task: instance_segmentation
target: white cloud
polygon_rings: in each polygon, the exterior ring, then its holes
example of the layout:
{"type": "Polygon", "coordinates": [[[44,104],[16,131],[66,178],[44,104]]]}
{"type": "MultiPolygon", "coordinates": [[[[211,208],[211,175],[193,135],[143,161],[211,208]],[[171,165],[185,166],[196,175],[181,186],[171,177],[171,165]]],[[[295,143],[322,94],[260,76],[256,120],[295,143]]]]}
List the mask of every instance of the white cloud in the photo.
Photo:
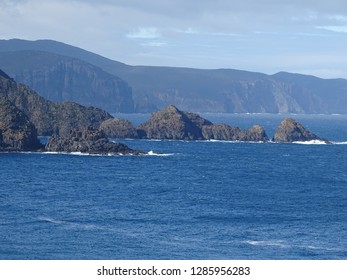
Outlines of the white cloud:
{"type": "Polygon", "coordinates": [[[347,25],[343,26],[318,26],[315,28],[327,30],[340,33],[347,33],[347,25]]]}
{"type": "Polygon", "coordinates": [[[162,36],[158,29],[154,27],[141,27],[131,32],[125,35],[129,38],[132,39],[154,39],[162,37],[162,36]]]}

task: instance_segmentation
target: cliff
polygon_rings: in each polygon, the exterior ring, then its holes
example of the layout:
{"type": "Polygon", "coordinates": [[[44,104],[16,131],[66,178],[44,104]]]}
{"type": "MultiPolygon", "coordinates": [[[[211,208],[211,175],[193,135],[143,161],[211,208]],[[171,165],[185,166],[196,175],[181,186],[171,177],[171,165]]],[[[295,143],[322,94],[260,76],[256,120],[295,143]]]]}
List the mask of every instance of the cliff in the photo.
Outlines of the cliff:
{"type": "Polygon", "coordinates": [[[32,151],[41,149],[42,147],[37,137],[37,132],[35,127],[29,120],[25,114],[17,108],[4,96],[0,93],[0,151],[32,151]]]}
{"type": "Polygon", "coordinates": [[[92,107],[85,107],[72,102],[61,103],[48,101],[42,97],[25,85],[17,83],[3,75],[0,78],[0,94],[10,102],[19,110],[25,114],[32,124],[34,124],[37,130],[39,135],[68,134],[73,129],[82,129],[89,126],[97,128],[104,121],[113,117],[103,110],[92,107]]]}
{"type": "MultiPolygon", "coordinates": [[[[0,40],[0,66],[13,75],[22,75],[24,62],[26,58],[21,51],[28,50],[37,50],[74,58],[96,66],[104,71],[125,81],[132,88],[136,111],[141,112],[152,112],[158,109],[173,104],[185,111],[204,112],[249,113],[274,113],[347,114],[347,79],[322,79],[312,76],[281,72],[273,75],[230,69],[223,69],[207,70],[187,68],[169,67],[132,66],[105,58],[87,51],[55,41],[47,40],[32,41],[18,40],[0,40]]],[[[47,72],[43,66],[36,69],[36,75],[42,78],[48,79],[51,75],[39,74],[40,71],[47,72]]],[[[55,88],[65,83],[61,79],[54,75],[58,83],[50,84],[55,88]]],[[[33,56],[31,63],[40,65],[40,61],[33,56]]],[[[35,83],[44,83],[38,79],[35,83]]],[[[31,83],[30,78],[26,82],[31,83]]]]}
{"type": "Polygon", "coordinates": [[[98,67],[78,59],[40,51],[32,51],[27,50],[16,52],[0,52],[0,66],[11,76],[17,81],[27,85],[46,99],[56,102],[63,102],[70,101],[78,103],[85,106],[92,106],[100,108],[110,112],[125,112],[129,113],[134,112],[134,105],[132,97],[132,91],[128,84],[119,78],[104,71],[98,67]]]}

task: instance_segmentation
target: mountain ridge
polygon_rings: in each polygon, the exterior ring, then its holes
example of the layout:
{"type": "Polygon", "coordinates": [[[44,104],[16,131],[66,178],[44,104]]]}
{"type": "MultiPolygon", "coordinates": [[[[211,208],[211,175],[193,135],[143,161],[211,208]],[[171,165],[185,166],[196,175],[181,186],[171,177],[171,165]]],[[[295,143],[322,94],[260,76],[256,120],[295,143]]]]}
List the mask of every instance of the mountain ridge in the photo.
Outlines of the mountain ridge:
{"type": "Polygon", "coordinates": [[[173,104],[186,111],[205,112],[251,113],[298,113],[321,114],[347,114],[347,79],[324,79],[308,75],[280,72],[273,75],[234,69],[199,69],[180,67],[143,66],[132,66],[100,56],[76,47],[50,40],[29,41],[17,40],[0,41],[0,54],[11,49],[15,51],[31,48],[38,50],[58,53],[62,55],[69,56],[84,60],[127,82],[132,89],[132,93],[135,105],[135,112],[152,112],[158,109],[173,104]]]}

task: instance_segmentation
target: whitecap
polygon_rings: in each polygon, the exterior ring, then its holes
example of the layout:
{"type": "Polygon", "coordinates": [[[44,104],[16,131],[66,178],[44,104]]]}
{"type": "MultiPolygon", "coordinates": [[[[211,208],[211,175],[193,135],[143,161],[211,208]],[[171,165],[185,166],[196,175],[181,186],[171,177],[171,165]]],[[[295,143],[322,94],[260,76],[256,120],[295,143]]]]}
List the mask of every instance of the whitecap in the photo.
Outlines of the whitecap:
{"type": "Polygon", "coordinates": [[[347,142],[332,142],[333,144],[338,145],[347,145],[347,142]]]}
{"type": "Polygon", "coordinates": [[[316,140],[302,141],[295,141],[292,143],[297,144],[312,145],[326,145],[327,143],[327,142],[323,140],[319,140],[315,139],[316,140]]]}
{"type": "Polygon", "coordinates": [[[175,154],[171,153],[157,153],[153,151],[150,151],[146,154],[144,155],[151,156],[159,156],[161,157],[172,156],[175,154]]]}

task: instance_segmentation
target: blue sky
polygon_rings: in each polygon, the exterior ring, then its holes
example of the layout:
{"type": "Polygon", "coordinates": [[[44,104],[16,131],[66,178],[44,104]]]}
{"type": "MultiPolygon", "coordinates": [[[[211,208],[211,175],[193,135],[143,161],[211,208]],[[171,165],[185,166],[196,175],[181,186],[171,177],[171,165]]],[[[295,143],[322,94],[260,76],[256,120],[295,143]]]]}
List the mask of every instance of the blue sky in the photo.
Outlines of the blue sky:
{"type": "Polygon", "coordinates": [[[318,0],[221,0],[100,0],[0,0],[0,39],[20,38],[29,40],[44,39],[52,39],[83,48],[118,61],[133,65],[155,65],[178,66],[213,69],[218,68],[230,68],[261,72],[271,74],[281,71],[310,74],[326,78],[347,78],[347,1],[343,0],[322,1],[318,0]]]}

